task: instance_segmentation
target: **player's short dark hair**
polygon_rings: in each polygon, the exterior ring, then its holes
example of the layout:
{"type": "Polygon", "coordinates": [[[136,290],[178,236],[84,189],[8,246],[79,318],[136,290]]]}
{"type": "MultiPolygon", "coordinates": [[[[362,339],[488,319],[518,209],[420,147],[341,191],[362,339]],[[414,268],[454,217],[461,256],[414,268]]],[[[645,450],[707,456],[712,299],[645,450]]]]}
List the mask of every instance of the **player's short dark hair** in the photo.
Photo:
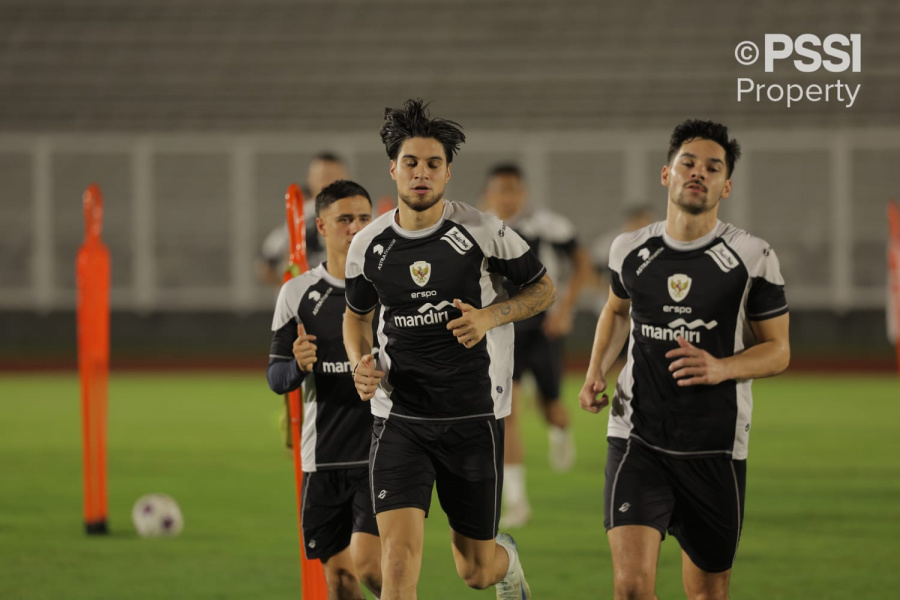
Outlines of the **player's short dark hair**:
{"type": "Polygon", "coordinates": [[[512,176],[524,181],[524,176],[520,167],[513,163],[498,163],[489,169],[487,179],[489,180],[498,176],[512,176]]]}
{"type": "Polygon", "coordinates": [[[337,180],[322,189],[315,199],[316,216],[318,216],[322,210],[334,203],[342,199],[357,196],[361,196],[366,198],[371,206],[371,199],[365,188],[355,182],[348,180],[337,180]]]}
{"type": "Polygon", "coordinates": [[[684,143],[697,139],[706,139],[717,143],[725,150],[727,171],[726,176],[730,177],[733,172],[736,162],[741,156],[741,147],[735,138],[729,139],[728,128],[724,125],[711,121],[696,120],[688,119],[676,126],[671,136],[668,150],[667,161],[670,165],[673,158],[684,143]]]}
{"type": "Polygon", "coordinates": [[[311,160],[310,163],[317,161],[330,162],[337,163],[343,165],[347,164],[340,156],[335,153],[328,151],[318,152],[311,160]]]}
{"type": "Polygon", "coordinates": [[[396,160],[403,142],[412,138],[432,138],[436,140],[443,146],[447,163],[451,163],[461,144],[465,142],[465,136],[461,129],[461,125],[453,121],[439,118],[431,118],[428,109],[428,105],[421,98],[407,100],[401,109],[385,108],[384,115],[384,123],[379,133],[385,146],[388,157],[392,160],[396,160]]]}

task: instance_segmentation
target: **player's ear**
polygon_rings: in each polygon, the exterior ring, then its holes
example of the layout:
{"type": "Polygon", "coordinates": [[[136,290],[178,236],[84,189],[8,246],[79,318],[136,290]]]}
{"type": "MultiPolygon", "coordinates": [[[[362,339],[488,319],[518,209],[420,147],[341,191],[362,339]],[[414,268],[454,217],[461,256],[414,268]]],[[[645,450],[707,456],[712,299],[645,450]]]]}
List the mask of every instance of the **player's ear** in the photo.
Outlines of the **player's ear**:
{"type": "Polygon", "coordinates": [[[323,236],[324,237],[326,237],[325,227],[325,223],[321,217],[316,217],[316,228],[319,234],[323,236]]]}
{"type": "Polygon", "coordinates": [[[728,198],[730,195],[731,190],[732,186],[732,181],[731,179],[727,179],[724,186],[723,191],[721,198],[728,198]]]}
{"type": "Polygon", "coordinates": [[[393,159],[390,162],[390,167],[389,171],[391,175],[392,180],[396,181],[397,177],[396,176],[396,163],[393,159]]]}
{"type": "Polygon", "coordinates": [[[447,174],[445,179],[445,183],[450,180],[451,174],[451,169],[452,163],[448,163],[447,166],[447,174]]]}
{"type": "Polygon", "coordinates": [[[668,188],[670,174],[668,165],[663,165],[661,173],[661,185],[668,188]]]}

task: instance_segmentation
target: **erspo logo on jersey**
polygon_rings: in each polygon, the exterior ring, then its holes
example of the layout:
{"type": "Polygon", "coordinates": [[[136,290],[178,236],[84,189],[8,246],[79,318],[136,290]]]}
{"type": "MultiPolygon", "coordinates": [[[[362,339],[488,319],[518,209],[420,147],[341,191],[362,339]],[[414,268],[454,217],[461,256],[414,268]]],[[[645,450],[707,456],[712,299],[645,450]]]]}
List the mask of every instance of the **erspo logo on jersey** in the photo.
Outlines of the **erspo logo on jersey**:
{"type": "Polygon", "coordinates": [[[449,310],[444,310],[454,305],[449,301],[443,301],[436,305],[429,303],[422,305],[418,310],[418,315],[396,315],[393,317],[395,326],[403,328],[426,326],[449,322],[449,310]]]}

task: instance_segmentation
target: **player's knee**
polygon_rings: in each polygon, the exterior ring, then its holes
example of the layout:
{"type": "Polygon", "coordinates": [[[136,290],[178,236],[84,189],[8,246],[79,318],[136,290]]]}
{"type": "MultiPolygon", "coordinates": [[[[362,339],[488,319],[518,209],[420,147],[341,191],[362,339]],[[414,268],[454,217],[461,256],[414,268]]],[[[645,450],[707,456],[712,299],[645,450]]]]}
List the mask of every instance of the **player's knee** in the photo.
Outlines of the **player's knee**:
{"type": "Polygon", "coordinates": [[[384,546],[381,566],[384,578],[394,581],[401,580],[415,562],[417,558],[416,552],[412,545],[396,540],[388,540],[383,542],[384,546]]]}
{"type": "Polygon", "coordinates": [[[368,559],[362,562],[356,564],[357,575],[364,585],[374,593],[380,595],[382,584],[382,577],[380,561],[373,559],[368,559]]]}
{"type": "Polygon", "coordinates": [[[616,573],[614,576],[614,584],[615,600],[642,600],[655,598],[655,581],[654,574],[649,572],[644,573],[638,572],[630,572],[626,573],[616,573]]]}
{"type": "Polygon", "coordinates": [[[471,588],[481,590],[493,585],[495,582],[491,580],[491,570],[488,565],[476,558],[470,557],[456,557],[456,570],[461,579],[471,588]]]}
{"type": "Polygon", "coordinates": [[[364,596],[360,588],[358,579],[354,573],[348,569],[342,567],[334,570],[332,577],[328,577],[329,597],[341,600],[364,600],[364,596]]]}
{"type": "Polygon", "coordinates": [[[699,586],[689,586],[686,581],[685,588],[687,600],[728,600],[729,597],[727,587],[721,590],[721,586],[715,586],[711,588],[699,586]]]}
{"type": "Polygon", "coordinates": [[[488,588],[495,583],[491,578],[490,572],[486,567],[472,563],[467,562],[462,564],[457,564],[457,572],[469,588],[481,590],[488,588]]]}

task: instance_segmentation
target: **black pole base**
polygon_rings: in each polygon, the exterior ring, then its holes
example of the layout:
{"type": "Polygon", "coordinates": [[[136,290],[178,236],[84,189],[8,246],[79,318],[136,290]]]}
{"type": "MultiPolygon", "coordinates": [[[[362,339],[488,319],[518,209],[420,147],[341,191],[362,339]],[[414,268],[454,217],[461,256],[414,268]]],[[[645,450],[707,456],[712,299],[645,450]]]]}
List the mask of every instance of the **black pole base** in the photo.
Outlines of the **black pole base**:
{"type": "Polygon", "coordinates": [[[85,532],[89,535],[105,535],[109,533],[108,525],[106,520],[101,521],[93,522],[85,522],[85,532]]]}

